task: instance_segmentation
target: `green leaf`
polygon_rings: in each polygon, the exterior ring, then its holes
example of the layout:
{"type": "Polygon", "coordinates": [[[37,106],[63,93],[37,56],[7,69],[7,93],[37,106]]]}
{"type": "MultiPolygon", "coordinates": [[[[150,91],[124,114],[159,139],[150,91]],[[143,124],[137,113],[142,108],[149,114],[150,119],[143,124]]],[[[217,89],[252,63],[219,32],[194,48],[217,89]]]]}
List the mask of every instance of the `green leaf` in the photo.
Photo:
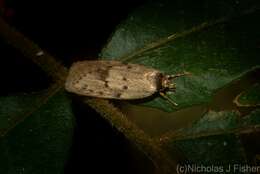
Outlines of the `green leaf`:
{"type": "MultiPolygon", "coordinates": [[[[198,106],[205,106],[206,112],[194,122],[190,122],[190,126],[183,127],[177,130],[172,129],[166,133],[162,133],[158,138],[162,145],[162,148],[167,150],[171,157],[175,158],[176,148],[182,151],[187,160],[193,164],[199,164],[221,166],[228,170],[229,164],[240,164],[252,161],[246,153],[255,150],[253,146],[243,147],[240,136],[256,133],[259,123],[259,108],[245,108],[249,110],[245,113],[232,102],[237,95],[252,87],[252,91],[247,94],[247,103],[258,101],[260,91],[254,85],[259,82],[259,77],[252,75],[260,71],[259,46],[260,26],[257,22],[260,17],[259,11],[260,7],[259,1],[234,0],[206,1],[179,0],[175,1],[165,0],[147,3],[131,13],[126,20],[119,25],[100,54],[102,59],[127,61],[148,66],[159,70],[167,74],[174,74],[186,71],[193,75],[175,79],[177,87],[176,93],[166,93],[171,99],[179,104],[176,108],[171,107],[168,102],[158,96],[136,103],[150,107],[155,107],[168,112],[174,111],[185,118],[190,118],[198,113],[184,112],[184,110],[198,106]]],[[[150,119],[148,114],[145,120],[140,120],[145,123],[138,125],[147,132],[156,132],[159,128],[150,119]]],[[[141,121],[135,118],[137,124],[141,121]]],[[[128,115],[131,120],[133,115],[128,115]]],[[[236,170],[230,173],[238,173],[236,170]]]]}
{"type": "Polygon", "coordinates": [[[219,112],[209,111],[189,129],[185,130],[191,134],[194,134],[202,132],[207,132],[217,130],[223,130],[234,129],[239,123],[238,117],[238,113],[230,111],[221,111],[219,112]]]}
{"type": "MultiPolygon", "coordinates": [[[[200,119],[192,124],[192,126],[180,129],[172,135],[170,133],[170,137],[173,141],[185,139],[193,139],[212,136],[230,134],[238,134],[238,135],[246,133],[251,133],[255,132],[254,127],[256,128],[259,127],[260,120],[259,118],[260,110],[256,109],[241,119],[240,117],[240,113],[237,111],[218,111],[220,112],[213,111],[209,111],[203,115],[200,119]]],[[[167,134],[165,138],[169,138],[167,134]]]]}
{"type": "Polygon", "coordinates": [[[0,165],[1,163],[0,173],[11,174],[21,173],[28,174],[36,174],[51,173],[55,174],[63,172],[64,167],[68,154],[72,139],[74,124],[74,118],[71,110],[70,103],[63,90],[55,94],[56,95],[46,97],[46,91],[32,94],[19,94],[12,96],[1,97],[0,100],[1,105],[0,112],[1,131],[2,135],[0,142],[0,165]],[[39,104],[41,105],[31,112],[39,104]],[[8,134],[4,131],[9,131],[8,134]]]}
{"type": "Polygon", "coordinates": [[[258,8],[257,3],[245,1],[205,1],[196,2],[192,1],[163,1],[157,2],[153,2],[138,9],[129,15],[129,17],[117,28],[100,55],[106,59],[116,59],[123,60],[127,57],[129,61],[158,69],[167,74],[175,74],[185,71],[193,73],[190,77],[184,77],[176,80],[177,86],[177,90],[175,94],[169,93],[168,94],[172,100],[178,103],[178,107],[174,109],[163,99],[159,97],[155,97],[143,105],[155,107],[168,111],[172,111],[191,106],[210,102],[216,91],[221,88],[259,66],[260,62],[259,56],[260,52],[259,46],[260,26],[256,24],[260,16],[259,12],[253,12],[252,7],[258,8]]]}

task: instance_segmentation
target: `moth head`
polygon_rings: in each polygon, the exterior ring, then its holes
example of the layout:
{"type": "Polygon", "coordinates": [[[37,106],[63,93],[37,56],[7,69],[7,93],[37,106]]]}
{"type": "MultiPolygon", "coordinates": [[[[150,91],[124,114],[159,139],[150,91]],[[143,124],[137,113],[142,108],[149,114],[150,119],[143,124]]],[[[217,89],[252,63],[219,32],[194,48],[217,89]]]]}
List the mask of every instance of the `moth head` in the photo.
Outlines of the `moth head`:
{"type": "Polygon", "coordinates": [[[162,79],[162,90],[174,91],[173,92],[176,90],[176,84],[172,82],[172,79],[170,75],[165,75],[162,79]]]}
{"type": "Polygon", "coordinates": [[[191,75],[191,73],[186,72],[182,73],[173,75],[164,75],[162,79],[162,90],[167,90],[175,92],[176,90],[176,83],[173,82],[174,79],[182,76],[191,75]]]}

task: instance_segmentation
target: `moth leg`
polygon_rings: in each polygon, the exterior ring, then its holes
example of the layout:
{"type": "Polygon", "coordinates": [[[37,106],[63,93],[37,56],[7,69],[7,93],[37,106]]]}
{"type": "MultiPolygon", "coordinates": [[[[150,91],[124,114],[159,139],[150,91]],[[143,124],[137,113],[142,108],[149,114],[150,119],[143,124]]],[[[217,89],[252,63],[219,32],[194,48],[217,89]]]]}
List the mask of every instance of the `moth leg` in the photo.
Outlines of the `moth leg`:
{"type": "Polygon", "coordinates": [[[187,72],[183,72],[185,73],[180,73],[173,75],[168,75],[169,80],[170,79],[174,79],[182,76],[191,75],[191,73],[187,72]]]}
{"type": "Polygon", "coordinates": [[[164,93],[163,92],[159,92],[160,95],[171,104],[175,107],[179,105],[176,103],[171,99],[164,93]]]}

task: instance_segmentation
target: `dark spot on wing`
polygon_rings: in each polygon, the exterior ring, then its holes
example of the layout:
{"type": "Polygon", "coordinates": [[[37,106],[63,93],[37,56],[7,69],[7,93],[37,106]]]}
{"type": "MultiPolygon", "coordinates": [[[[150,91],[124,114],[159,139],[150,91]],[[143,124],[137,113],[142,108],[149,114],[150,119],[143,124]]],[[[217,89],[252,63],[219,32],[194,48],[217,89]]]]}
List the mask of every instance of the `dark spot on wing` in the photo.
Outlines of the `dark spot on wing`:
{"type": "Polygon", "coordinates": [[[101,91],[99,91],[99,95],[103,95],[104,93],[101,91]]]}
{"type": "Polygon", "coordinates": [[[123,81],[127,81],[127,80],[124,76],[122,79],[123,81]]]}
{"type": "Polygon", "coordinates": [[[107,89],[109,87],[108,82],[109,81],[105,81],[104,87],[105,86],[107,89]]]}
{"type": "Polygon", "coordinates": [[[128,89],[128,86],[123,86],[124,91],[125,90],[128,89]]]}
{"type": "Polygon", "coordinates": [[[91,88],[89,91],[89,92],[93,93],[94,92],[91,88]]]}
{"type": "Polygon", "coordinates": [[[86,90],[88,86],[89,85],[83,85],[82,90],[86,90]]]}
{"type": "Polygon", "coordinates": [[[131,65],[127,65],[127,69],[131,69],[133,67],[131,65]]]}

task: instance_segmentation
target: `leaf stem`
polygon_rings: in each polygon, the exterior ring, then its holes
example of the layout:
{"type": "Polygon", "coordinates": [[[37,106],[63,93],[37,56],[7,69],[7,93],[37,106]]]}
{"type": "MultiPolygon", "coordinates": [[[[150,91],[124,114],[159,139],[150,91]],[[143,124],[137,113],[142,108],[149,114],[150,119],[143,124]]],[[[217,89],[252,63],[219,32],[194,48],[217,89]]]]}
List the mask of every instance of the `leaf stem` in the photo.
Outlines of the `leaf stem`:
{"type": "Polygon", "coordinates": [[[28,58],[44,70],[47,75],[51,77],[56,81],[60,81],[64,82],[67,75],[67,69],[59,62],[55,58],[45,51],[40,48],[39,46],[19,32],[15,30],[15,29],[11,27],[0,17],[0,37],[1,37],[9,44],[19,51],[27,58],[28,58]]]}

